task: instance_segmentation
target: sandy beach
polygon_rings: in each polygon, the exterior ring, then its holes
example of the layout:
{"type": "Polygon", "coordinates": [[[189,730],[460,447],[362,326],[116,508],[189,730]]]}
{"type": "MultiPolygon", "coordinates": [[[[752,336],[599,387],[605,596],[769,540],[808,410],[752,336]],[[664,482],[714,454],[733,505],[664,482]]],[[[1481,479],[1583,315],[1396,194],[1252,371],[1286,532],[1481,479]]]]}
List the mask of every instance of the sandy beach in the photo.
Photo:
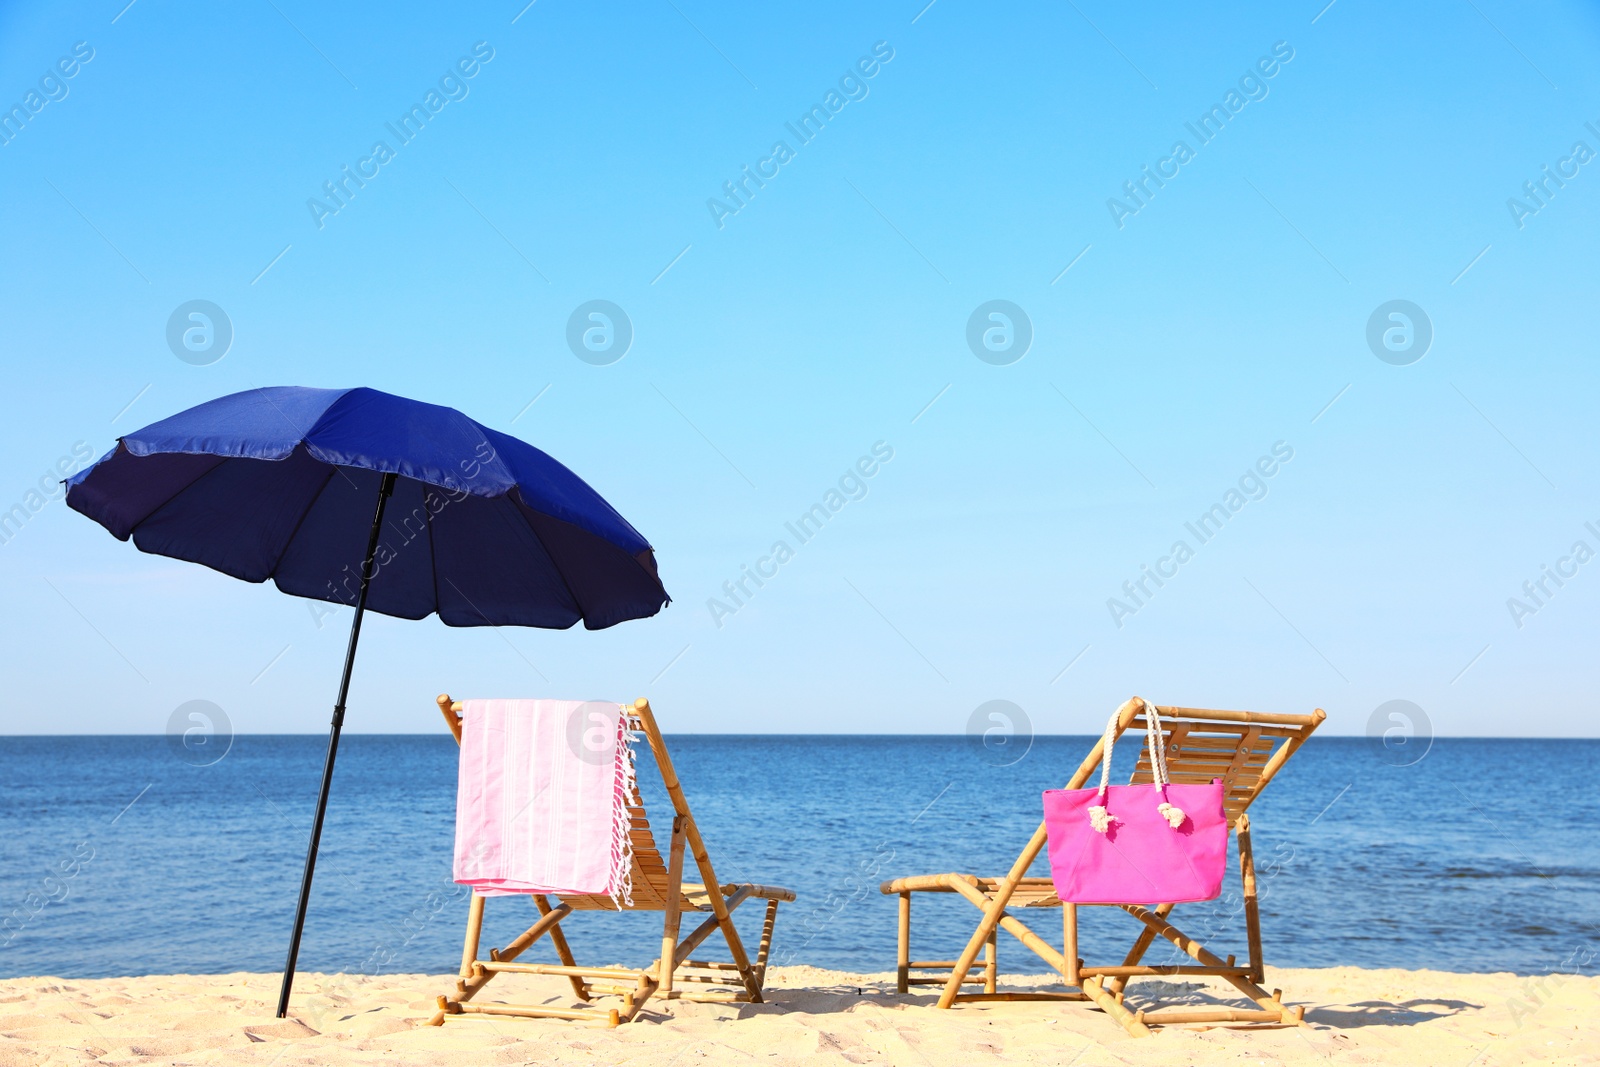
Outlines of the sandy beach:
{"type": "MultiPolygon", "coordinates": [[[[449,978],[423,975],[363,976],[300,974],[291,1019],[272,1018],[277,975],[241,973],[213,976],[170,975],[92,980],[25,978],[0,981],[0,1067],[67,1063],[308,1065],[313,1064],[637,1064],[643,1067],[701,1064],[1031,1064],[1035,1065],[1377,1063],[1490,1067],[1499,1063],[1600,1063],[1600,978],[1562,975],[1531,979],[1506,975],[1344,968],[1268,971],[1269,985],[1284,987],[1286,1002],[1308,1004],[1305,1028],[1257,1031],[1165,1029],[1149,1040],[1128,1038],[1111,1020],[1082,1004],[1020,1003],[970,1004],[945,1013],[929,1007],[932,996],[894,996],[892,974],[861,975],[791,966],[769,973],[767,1005],[650,1004],[635,1023],[613,1030],[549,1021],[466,1018],[436,1029],[422,1025],[449,978]]],[[[518,976],[526,984],[510,991],[532,1002],[563,1002],[565,982],[518,976]]],[[[1193,982],[1169,984],[1187,1002],[1206,1003],[1208,987],[1193,982]]]]}

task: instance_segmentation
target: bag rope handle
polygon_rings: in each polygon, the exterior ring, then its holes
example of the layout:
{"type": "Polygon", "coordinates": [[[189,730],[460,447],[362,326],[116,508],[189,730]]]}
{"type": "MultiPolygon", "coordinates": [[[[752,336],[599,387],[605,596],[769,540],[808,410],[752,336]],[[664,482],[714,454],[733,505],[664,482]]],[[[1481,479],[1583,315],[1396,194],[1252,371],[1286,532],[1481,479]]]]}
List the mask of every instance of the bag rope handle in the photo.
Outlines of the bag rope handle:
{"type": "MultiPolygon", "coordinates": [[[[1155,705],[1142,700],[1146,719],[1146,741],[1151,761],[1153,784],[1160,798],[1157,811],[1175,831],[1187,818],[1185,811],[1167,801],[1166,788],[1170,783],[1162,727],[1155,705]]],[[[1107,811],[1105,803],[1109,780],[1117,724],[1122,711],[1120,706],[1108,719],[1102,741],[1101,772],[1096,804],[1090,806],[1087,811],[1092,828],[1099,833],[1108,833],[1111,823],[1122,821],[1107,811]]]]}
{"type": "Polygon", "coordinates": [[[1186,813],[1168,802],[1166,789],[1170,782],[1167,768],[1165,742],[1158,712],[1155,705],[1146,703],[1147,745],[1151,754],[1152,776],[1161,798],[1157,810],[1173,829],[1178,829],[1186,818],[1186,813]]]}
{"type": "Polygon", "coordinates": [[[1110,814],[1105,806],[1106,795],[1109,784],[1111,761],[1115,739],[1115,732],[1121,708],[1113,712],[1107,722],[1101,743],[1101,773],[1096,802],[1086,810],[1092,827],[1096,832],[1107,833],[1112,823],[1122,821],[1110,814]]]}

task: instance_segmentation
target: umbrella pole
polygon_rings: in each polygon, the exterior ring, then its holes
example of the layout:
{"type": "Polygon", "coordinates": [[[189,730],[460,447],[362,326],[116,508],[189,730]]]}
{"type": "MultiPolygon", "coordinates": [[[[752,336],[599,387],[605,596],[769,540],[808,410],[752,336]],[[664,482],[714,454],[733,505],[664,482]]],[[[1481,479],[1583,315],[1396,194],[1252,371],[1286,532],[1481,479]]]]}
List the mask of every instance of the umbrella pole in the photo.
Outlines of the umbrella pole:
{"type": "Polygon", "coordinates": [[[396,477],[395,473],[384,473],[380,485],[376,510],[361,573],[361,581],[349,638],[342,677],[333,713],[319,796],[311,831],[294,924],[278,1002],[277,1018],[286,1017],[309,898],[339,740],[345,713],[345,705],[370,584],[375,570],[375,560],[386,503],[392,492],[396,477]]]}

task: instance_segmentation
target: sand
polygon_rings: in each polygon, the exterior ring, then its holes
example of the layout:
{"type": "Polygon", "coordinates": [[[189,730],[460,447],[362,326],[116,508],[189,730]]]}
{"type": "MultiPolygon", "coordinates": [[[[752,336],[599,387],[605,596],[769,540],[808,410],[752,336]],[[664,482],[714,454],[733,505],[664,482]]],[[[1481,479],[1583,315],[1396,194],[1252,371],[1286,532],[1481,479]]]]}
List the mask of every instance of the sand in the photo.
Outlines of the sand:
{"type": "MultiPolygon", "coordinates": [[[[1512,976],[1347,968],[1268,971],[1268,985],[1283,987],[1286,1002],[1308,1004],[1305,1028],[1256,1031],[1163,1029],[1150,1039],[1130,1038],[1109,1018],[1081,1003],[970,1004],[939,1012],[928,995],[895,996],[891,975],[858,975],[789,966],[769,974],[770,1003],[759,1005],[649,1004],[637,1022],[612,1030],[550,1020],[455,1018],[439,1029],[421,1025],[451,978],[421,975],[351,976],[300,975],[291,1019],[274,1019],[277,975],[157,976],[90,980],[27,978],[0,981],[0,1067],[63,1063],[142,1064],[357,1065],[625,1064],[655,1067],[727,1064],[1039,1065],[1377,1063],[1481,1067],[1518,1063],[1600,1063],[1600,978],[1560,975],[1536,980],[1512,976]]],[[[567,1003],[571,991],[561,979],[504,976],[481,996],[489,1001],[508,991],[521,1002],[567,1003]]],[[[1194,1004],[1210,1001],[1209,985],[1146,980],[1194,1004]]]]}

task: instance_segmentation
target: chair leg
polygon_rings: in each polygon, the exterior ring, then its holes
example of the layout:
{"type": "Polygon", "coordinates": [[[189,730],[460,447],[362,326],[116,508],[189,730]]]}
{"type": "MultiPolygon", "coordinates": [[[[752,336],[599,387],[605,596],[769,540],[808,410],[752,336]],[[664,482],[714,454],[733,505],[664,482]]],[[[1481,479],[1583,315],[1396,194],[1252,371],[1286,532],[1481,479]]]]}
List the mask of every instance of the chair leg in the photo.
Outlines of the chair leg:
{"type": "MultiPolygon", "coordinates": [[[[751,1003],[763,1003],[762,988],[763,977],[751,964],[733,919],[733,911],[750,895],[748,886],[724,902],[724,915],[715,916],[722,931],[751,1003]]],[[[718,893],[717,887],[710,887],[713,893],[718,893]]]]}
{"type": "Polygon", "coordinates": [[[985,971],[984,980],[984,991],[988,994],[994,994],[997,990],[997,974],[998,970],[997,955],[997,942],[998,928],[990,934],[984,948],[985,971]]]}
{"type": "Polygon", "coordinates": [[[1082,980],[1080,987],[1097,1005],[1120,1024],[1132,1036],[1153,1036],[1150,1028],[1126,1008],[1117,997],[1103,987],[1100,978],[1091,976],[1082,980]]]}
{"type": "MultiPolygon", "coordinates": [[[[552,944],[555,948],[562,964],[569,967],[577,967],[574,956],[559,926],[554,926],[549,931],[552,944]]],[[[568,976],[576,998],[586,1002],[591,999],[585,979],[575,976],[568,976]]],[[[544,894],[534,894],[534,901],[542,916],[551,914],[552,908],[544,894]]]]}
{"type": "Polygon", "coordinates": [[[907,891],[899,893],[898,920],[897,968],[897,993],[906,994],[909,990],[909,962],[910,958],[909,947],[911,912],[911,893],[907,891]]]}
{"type": "Polygon", "coordinates": [[[1063,903],[1063,922],[1064,954],[1067,964],[1066,982],[1070,985],[1080,985],[1079,969],[1081,964],[1078,940],[1078,922],[1077,905],[1073,903],[1063,903]]]}
{"type": "Polygon", "coordinates": [[[469,903],[469,911],[459,975],[460,979],[464,981],[472,977],[472,965],[478,958],[485,901],[484,897],[473,891],[469,903]]]}
{"type": "Polygon", "coordinates": [[[760,983],[732,921],[729,908],[720,891],[721,886],[685,797],[648,701],[640,699],[635,705],[635,711],[647,736],[675,812],[683,821],[686,843],[700,873],[702,882],[709,894],[712,910],[721,926],[751,1002],[761,1002],[760,983]]]}
{"type": "MultiPolygon", "coordinates": [[[[1152,911],[1136,905],[1122,905],[1122,909],[1133,915],[1201,964],[1210,967],[1226,967],[1228,962],[1209,951],[1199,942],[1191,938],[1152,911]]],[[[1233,986],[1264,1010],[1278,1013],[1282,1022],[1292,1025],[1304,1025],[1301,1012],[1283,1005],[1280,991],[1268,992],[1250,978],[1237,975],[1222,975],[1223,979],[1233,986]]]]}
{"type": "Polygon", "coordinates": [[[473,965],[478,958],[485,898],[473,891],[471,895],[461,963],[453,997],[440,996],[436,998],[438,1010],[428,1023],[432,1026],[440,1026],[454,1005],[457,1011],[461,1001],[470,997],[476,991],[468,987],[474,976],[473,965]]]}
{"type": "MultiPolygon", "coordinates": [[[[764,948],[753,965],[747,958],[741,963],[740,957],[744,950],[736,928],[732,928],[732,916],[743,903],[754,896],[757,887],[745,884],[724,900],[725,919],[713,914],[680,940],[674,954],[674,967],[689,962],[689,957],[712,933],[721,930],[735,959],[730,969],[737,971],[746,991],[738,994],[692,994],[679,990],[672,992],[674,998],[704,1001],[729,1001],[763,1003],[761,992],[764,982],[764,948]]],[[[767,935],[775,921],[777,901],[769,901],[763,932],[763,946],[767,941],[767,935]]]]}
{"type": "Polygon", "coordinates": [[[665,905],[662,948],[657,979],[658,990],[665,996],[671,997],[681,921],[682,875],[686,838],[684,817],[678,814],[674,820],[671,838],[667,884],[668,898],[665,905]]]}
{"type": "Polygon", "coordinates": [[[1047,827],[1042,821],[1038,828],[1004,880],[997,886],[993,896],[988,898],[987,906],[981,905],[983,917],[955,964],[938,1001],[938,1008],[947,1009],[953,1005],[981,948],[1000,924],[1010,900],[1022,878],[1047,843],[1047,827]]]}
{"type": "Polygon", "coordinates": [[[1241,814],[1237,826],[1237,836],[1241,873],[1249,958],[1252,980],[1259,984],[1265,981],[1256,878],[1248,814],[1241,814]]]}
{"type": "Polygon", "coordinates": [[[622,991],[623,1009],[615,1014],[619,1023],[630,1022],[635,1018],[646,1002],[659,988],[657,978],[647,973],[642,973],[637,977],[634,989],[630,991],[622,991]]]}
{"type": "MultiPolygon", "coordinates": [[[[1009,914],[1001,913],[996,920],[996,926],[1010,933],[1064,977],[1067,972],[1067,962],[1064,956],[1019,920],[1009,914]]],[[[980,890],[961,880],[956,880],[950,883],[952,889],[981,909],[986,909],[985,901],[989,899],[980,890]]]]}
{"type": "MultiPolygon", "coordinates": [[[[475,893],[470,904],[461,975],[456,981],[453,995],[436,997],[438,1009],[428,1025],[441,1026],[446,1015],[463,1013],[465,1005],[500,971],[485,968],[478,957],[485,898],[475,893]]],[[[502,950],[490,950],[491,960],[497,963],[513,960],[546,933],[559,934],[559,923],[572,911],[566,904],[551,910],[546,904],[544,913],[537,922],[502,950]]]]}
{"type": "MultiPolygon", "coordinates": [[[[1123,962],[1123,966],[1133,966],[1139,964],[1143,957],[1155,940],[1156,932],[1147,925],[1140,933],[1123,962]]],[[[1124,976],[1119,976],[1110,980],[1109,987],[1114,994],[1120,997],[1125,991],[1129,979],[1124,976]]],[[[1154,914],[1164,919],[1176,906],[1171,904],[1161,904],[1156,907],[1154,914]]]]}
{"type": "Polygon", "coordinates": [[[761,937],[758,947],[757,959],[755,965],[764,986],[765,973],[775,926],[776,917],[780,902],[776,899],[768,899],[766,907],[761,937]]]}

